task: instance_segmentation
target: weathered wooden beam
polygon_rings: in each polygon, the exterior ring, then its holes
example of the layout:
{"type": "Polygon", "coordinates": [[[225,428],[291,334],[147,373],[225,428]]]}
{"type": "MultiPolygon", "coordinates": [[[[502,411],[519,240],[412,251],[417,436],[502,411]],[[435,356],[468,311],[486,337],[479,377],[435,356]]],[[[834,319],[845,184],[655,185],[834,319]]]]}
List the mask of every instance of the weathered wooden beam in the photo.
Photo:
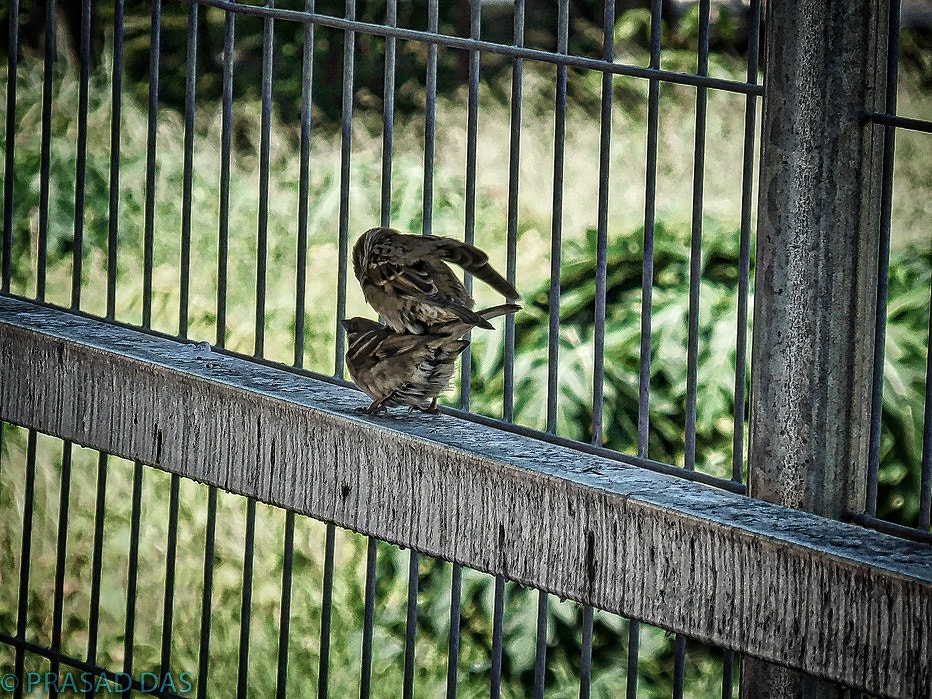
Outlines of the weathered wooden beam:
{"type": "Polygon", "coordinates": [[[160,468],[576,600],[878,694],[903,697],[932,696],[932,547],[860,528],[449,417],[397,414],[366,418],[353,410],[367,401],[353,390],[210,351],[208,346],[181,343],[0,296],[0,418],[160,468]]]}

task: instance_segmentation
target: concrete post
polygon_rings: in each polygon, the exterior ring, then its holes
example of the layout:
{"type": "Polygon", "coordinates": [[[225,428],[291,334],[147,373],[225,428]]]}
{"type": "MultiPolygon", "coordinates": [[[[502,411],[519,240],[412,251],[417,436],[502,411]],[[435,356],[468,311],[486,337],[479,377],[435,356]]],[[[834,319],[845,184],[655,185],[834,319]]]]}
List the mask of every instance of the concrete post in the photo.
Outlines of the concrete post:
{"type": "MultiPolygon", "coordinates": [[[[756,266],[749,457],[749,493],[754,497],[833,518],[863,510],[865,497],[879,220],[881,130],[866,123],[865,113],[883,110],[888,0],[767,0],[765,28],[765,84],[756,266]]],[[[841,687],[749,657],[742,667],[741,694],[749,699],[842,696],[841,687]]]]}

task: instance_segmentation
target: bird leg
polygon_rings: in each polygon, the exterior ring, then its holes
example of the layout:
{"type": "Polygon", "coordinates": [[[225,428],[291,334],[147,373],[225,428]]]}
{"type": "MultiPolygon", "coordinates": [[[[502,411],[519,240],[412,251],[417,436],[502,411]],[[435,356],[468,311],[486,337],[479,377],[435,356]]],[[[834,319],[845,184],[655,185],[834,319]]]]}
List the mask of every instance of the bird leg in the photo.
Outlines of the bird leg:
{"type": "Polygon", "coordinates": [[[437,398],[435,397],[427,408],[422,408],[418,406],[409,406],[409,412],[419,411],[424,413],[433,414],[439,414],[440,412],[438,405],[437,398]]]}
{"type": "Polygon", "coordinates": [[[373,401],[367,408],[360,407],[356,408],[356,411],[362,413],[372,415],[376,415],[383,412],[387,412],[387,408],[385,405],[394,395],[395,391],[393,391],[380,399],[373,401]]]}

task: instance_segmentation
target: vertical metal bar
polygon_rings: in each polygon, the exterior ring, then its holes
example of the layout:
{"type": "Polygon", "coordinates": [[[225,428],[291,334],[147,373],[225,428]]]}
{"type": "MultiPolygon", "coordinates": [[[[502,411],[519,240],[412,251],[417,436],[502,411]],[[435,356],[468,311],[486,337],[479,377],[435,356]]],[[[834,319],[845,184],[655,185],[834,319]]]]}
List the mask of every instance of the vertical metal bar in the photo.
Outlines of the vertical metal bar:
{"type": "Polygon", "coordinates": [[[161,0],[152,0],[149,60],[149,86],[147,146],[145,190],[144,229],[143,294],[142,301],[142,326],[147,328],[151,326],[154,231],[156,155],[158,124],[159,72],[161,24],[161,0]]]}
{"type": "Polygon", "coordinates": [[[732,699],[733,693],[733,684],[734,670],[735,652],[726,648],[723,652],[722,690],[722,699],[732,699]]]}
{"type": "MultiPolygon", "coordinates": [[[[652,298],[654,263],[654,241],[656,206],[657,160],[659,119],[659,81],[650,79],[648,91],[648,122],[646,168],[644,229],[641,304],[641,332],[639,374],[638,455],[646,459],[648,455],[650,420],[649,408],[650,404],[651,341],[652,337],[652,298]]],[[[651,33],[650,68],[659,69],[661,52],[662,0],[651,0],[651,33]]]]}
{"type": "MultiPolygon", "coordinates": [[[[751,370],[752,377],[749,464],[749,495],[835,519],[864,511],[869,454],[871,379],[876,312],[881,190],[882,130],[864,123],[863,115],[881,110],[884,101],[887,1],[863,0],[853,4],[842,0],[769,0],[766,9],[766,69],[758,213],[758,232],[751,370]]],[[[743,662],[741,689],[745,696],[837,696],[841,689],[832,683],[747,657],[743,662]]]]}
{"type": "MultiPolygon", "coordinates": [[[[688,470],[693,470],[695,466],[696,436],[697,381],[699,331],[699,298],[702,269],[702,235],[706,124],[707,118],[707,88],[700,86],[696,88],[696,118],[694,152],[691,240],[689,283],[689,302],[687,344],[687,371],[685,449],[684,467],[688,470]]],[[[698,74],[704,76],[708,74],[710,0],[700,0],[698,74]]]]}
{"type": "Polygon", "coordinates": [[[199,6],[193,2],[188,9],[184,129],[183,163],[182,220],[180,256],[180,266],[179,337],[187,338],[188,328],[190,285],[190,261],[193,194],[193,153],[194,149],[198,43],[199,23],[199,6]]]}
{"type": "Polygon", "coordinates": [[[322,589],[320,653],[318,675],[318,699],[327,699],[329,683],[329,664],[331,636],[331,624],[334,560],[335,525],[328,523],[326,529],[325,555],[322,589]]]}
{"type": "MultiPolygon", "coordinates": [[[[259,165],[259,201],[257,243],[257,259],[254,357],[264,357],[264,349],[267,282],[268,233],[270,157],[273,64],[274,20],[268,17],[263,20],[263,59],[262,63],[261,118],[259,165]]],[[[274,6],[273,0],[266,0],[265,7],[270,8],[274,6]]]]}
{"type": "Polygon", "coordinates": [[[686,636],[680,634],[676,634],[674,646],[674,664],[673,687],[673,699],[682,699],[685,681],[686,636]]]}
{"type": "MultiPolygon", "coordinates": [[[[594,317],[594,350],[592,420],[592,444],[601,445],[603,438],[604,374],[605,360],[604,353],[605,335],[608,219],[608,208],[610,189],[610,156],[612,125],[612,75],[606,71],[602,73],[598,209],[594,317]]],[[[604,7],[603,28],[603,60],[610,62],[614,60],[614,0],[606,0],[604,7]]]]}
{"type": "Polygon", "coordinates": [[[593,635],[594,611],[591,606],[585,605],[583,609],[582,634],[582,650],[580,680],[580,699],[586,699],[590,696],[591,688],[591,671],[592,657],[593,635]]]}
{"type": "MultiPolygon", "coordinates": [[[[395,38],[390,36],[385,38],[385,87],[382,104],[382,184],[380,226],[391,226],[392,201],[392,155],[395,131],[395,38]]],[[[421,557],[411,548],[408,566],[408,600],[407,617],[405,621],[405,663],[402,690],[405,699],[409,699],[414,696],[414,657],[417,628],[418,565],[421,557]]],[[[390,28],[398,25],[397,0],[387,0],[385,21],[390,28]]],[[[369,581],[367,569],[366,581],[367,585],[369,581]]],[[[368,589],[366,602],[368,606],[368,589]]],[[[371,629],[369,631],[371,645],[371,629]]]]}
{"type": "MultiPolygon", "coordinates": [[[[645,183],[645,203],[642,270],[639,376],[638,441],[638,455],[645,459],[649,456],[651,343],[652,333],[652,298],[654,267],[654,238],[656,203],[657,161],[659,121],[659,81],[650,79],[648,89],[648,106],[647,145],[645,183]]],[[[637,695],[640,622],[630,618],[628,630],[626,693],[627,699],[634,699],[637,695]]],[[[651,0],[650,68],[660,69],[661,60],[662,0],[651,0]]]]}
{"type": "MultiPolygon", "coordinates": [[[[303,367],[305,336],[305,318],[309,197],[309,173],[311,130],[314,48],[314,24],[307,22],[304,26],[304,36],[302,62],[302,98],[301,121],[298,218],[296,276],[294,358],[293,362],[295,367],[303,367]]],[[[315,0],[305,0],[305,12],[315,12],[315,0]]]]}
{"type": "MultiPolygon", "coordinates": [[[[517,243],[519,208],[520,153],[522,126],[523,86],[524,61],[520,58],[514,58],[513,65],[511,103],[509,166],[506,278],[514,285],[516,275],[517,243]]],[[[503,418],[507,423],[514,420],[514,392],[515,386],[514,365],[515,343],[515,323],[514,314],[508,314],[505,320],[503,370],[503,418]]],[[[520,47],[524,45],[525,37],[525,0],[515,0],[514,11],[513,44],[520,47]]]]}
{"type": "MultiPolygon", "coordinates": [[[[549,608],[549,596],[546,592],[538,590],[538,599],[534,679],[533,696],[537,699],[543,699],[546,680],[547,654],[547,639],[549,608]]],[[[585,609],[591,609],[588,605],[585,609]]]]}
{"type": "Polygon", "coordinates": [[[94,536],[91,573],[91,579],[88,621],[88,634],[86,660],[91,665],[96,665],[99,617],[104,527],[106,512],[106,490],[108,457],[104,452],[100,452],[98,458],[96,489],[96,501],[94,519],[94,536]]]}
{"type": "MultiPolygon", "coordinates": [[[[477,50],[471,50],[469,56],[469,70],[467,116],[467,137],[464,241],[472,245],[475,237],[475,216],[478,120],[478,106],[481,53],[477,50]]],[[[469,410],[471,399],[471,349],[461,354],[460,375],[460,409],[469,410]]],[[[470,38],[477,40],[481,38],[481,2],[470,2],[470,38]]],[[[471,275],[467,273],[464,276],[464,285],[468,293],[472,293],[473,284],[471,275]]],[[[470,339],[470,333],[466,333],[464,339],[470,339]]]]}
{"type": "Polygon", "coordinates": [[[929,339],[927,345],[927,360],[926,377],[923,440],[921,463],[920,504],[918,528],[927,531],[932,527],[932,297],[930,299],[929,339]]]}
{"type": "MultiPolygon", "coordinates": [[[[464,238],[467,243],[474,241],[475,225],[477,136],[478,132],[478,105],[481,52],[474,49],[469,52],[467,119],[466,191],[464,238]]],[[[470,40],[481,40],[481,3],[470,3],[470,40]]],[[[471,291],[471,276],[467,275],[465,279],[467,290],[471,291]]]]}
{"type": "MultiPolygon", "coordinates": [[[[354,94],[355,44],[355,32],[347,29],[344,33],[344,44],[341,119],[341,167],[338,260],[337,296],[335,338],[334,375],[341,378],[344,373],[345,336],[340,322],[345,315],[347,283],[349,208],[351,165],[352,129],[354,94]]],[[[355,0],[346,0],[346,19],[355,20],[356,8],[355,0]]]]}
{"type": "Polygon", "coordinates": [[[4,444],[6,424],[3,420],[0,420],[0,477],[2,477],[4,464],[4,460],[5,444],[4,444]]]}
{"type": "Polygon", "coordinates": [[[455,699],[457,692],[457,676],[460,642],[461,603],[462,581],[462,567],[458,564],[454,563],[452,567],[450,615],[450,622],[448,646],[447,691],[447,699],[455,699]]]}
{"type": "Polygon", "coordinates": [[[204,572],[202,588],[202,606],[198,663],[197,697],[207,697],[207,687],[209,667],[209,656],[210,632],[212,609],[212,594],[215,542],[217,501],[217,488],[213,486],[208,486],[208,496],[204,554],[204,572]]]}
{"type": "Polygon", "coordinates": [[[295,513],[291,510],[286,510],[285,517],[283,555],[282,585],[280,619],[276,696],[280,699],[284,699],[287,695],[287,675],[289,650],[290,632],[291,601],[294,548],[295,513]]]}
{"type": "MultiPolygon", "coordinates": [[[[424,164],[423,205],[422,234],[429,235],[432,231],[433,201],[433,184],[435,149],[437,84],[438,54],[438,46],[434,43],[427,43],[426,97],[425,111],[424,164]]],[[[429,0],[428,7],[428,32],[438,33],[439,25],[439,13],[438,0],[429,0]]]]}
{"type": "Polygon", "coordinates": [[[374,623],[375,589],[376,585],[377,540],[373,537],[369,537],[367,544],[364,621],[362,648],[361,671],[360,699],[369,699],[371,688],[372,646],[374,623]]]}
{"type": "Polygon", "coordinates": [[[119,219],[120,154],[122,101],[124,0],[116,0],[114,6],[112,88],[109,189],[107,278],[106,318],[115,319],[117,274],[117,263],[119,219]]]}
{"type": "Polygon", "coordinates": [[[161,648],[161,661],[160,674],[162,679],[168,677],[171,670],[171,653],[173,621],[173,612],[175,581],[175,569],[177,545],[179,507],[179,497],[180,475],[171,474],[170,484],[165,576],[161,648]]]}
{"type": "Polygon", "coordinates": [[[137,591],[138,562],[143,471],[141,462],[135,461],[134,468],[131,513],[129,550],[127,569],[127,583],[126,612],[124,632],[124,649],[123,672],[132,675],[134,647],[135,619],[137,591]]]}
{"type": "Polygon", "coordinates": [[[501,688],[504,623],[504,607],[505,581],[503,576],[496,576],[495,581],[493,611],[493,637],[491,667],[490,698],[495,699],[500,698],[501,688]]]}
{"type": "Polygon", "coordinates": [[[235,31],[235,13],[227,10],[225,20],[223,67],[222,116],[221,125],[221,156],[218,246],[217,317],[216,345],[221,348],[225,347],[227,292],[229,222],[229,192],[231,168],[233,91],[233,58],[235,31]]]}
{"type": "Polygon", "coordinates": [[[56,0],[46,0],[44,73],[43,82],[43,97],[41,139],[40,186],[36,294],[37,301],[45,301],[47,266],[47,250],[49,215],[50,161],[52,106],[52,85],[54,77],[54,67],[56,52],[56,29],[57,23],[56,0]]]}
{"type": "Polygon", "coordinates": [[[241,605],[237,690],[237,697],[244,698],[248,696],[248,657],[249,649],[254,552],[256,508],[256,500],[247,497],[245,538],[244,547],[243,579],[241,605]]]}
{"type": "MultiPolygon", "coordinates": [[[[874,334],[873,381],[871,399],[870,439],[867,475],[866,512],[872,516],[876,514],[882,416],[882,403],[884,375],[888,285],[896,128],[892,126],[884,126],[881,204],[877,283],[876,320],[874,334]]],[[[885,99],[885,112],[896,114],[897,100],[900,6],[899,0],[891,0],[888,26],[887,79],[885,99]]]]}
{"type": "MultiPolygon", "coordinates": [[[[51,661],[50,669],[57,677],[60,667],[58,656],[61,650],[64,591],[64,581],[66,562],[72,455],[72,444],[68,441],[63,441],[61,472],[57,540],[56,562],[52,628],[50,648],[54,656],[51,661]]],[[[57,689],[53,694],[57,696],[57,689]]]]}
{"type": "Polygon", "coordinates": [[[626,689],[626,699],[635,699],[637,695],[638,675],[639,637],[640,622],[630,619],[628,625],[627,662],[626,689]]]}
{"type": "MultiPolygon", "coordinates": [[[[552,202],[551,253],[548,330],[548,375],[546,431],[556,433],[557,427],[557,408],[559,388],[558,363],[559,359],[562,229],[566,114],[567,66],[558,64],[557,70],[555,116],[554,157],[554,168],[552,202]]],[[[558,27],[558,52],[562,54],[568,53],[568,0],[560,0],[558,27]]]]}
{"type": "MultiPolygon", "coordinates": [[[[28,429],[25,482],[23,505],[22,532],[18,594],[17,627],[16,637],[21,640],[26,639],[31,558],[33,515],[36,462],[36,448],[37,434],[34,429],[28,429]]],[[[15,648],[14,673],[16,678],[23,678],[25,666],[25,650],[21,645],[15,648]]],[[[22,683],[15,688],[14,696],[23,697],[22,683]]]]}
{"type": "Polygon", "coordinates": [[[19,0],[10,0],[9,11],[9,23],[7,83],[6,87],[7,95],[5,133],[4,198],[4,213],[2,250],[3,256],[0,277],[0,292],[9,293],[12,271],[13,207],[15,159],[16,114],[17,74],[19,47],[19,0]]]}
{"type": "MultiPolygon", "coordinates": [[[[388,35],[385,39],[384,83],[383,98],[383,132],[381,176],[380,225],[386,227],[390,226],[391,218],[392,178],[392,165],[394,126],[396,55],[396,38],[388,35]]],[[[386,25],[393,28],[397,26],[397,0],[387,0],[386,7],[386,25]]]]}
{"type": "MultiPolygon", "coordinates": [[[[748,325],[748,301],[750,282],[751,224],[755,141],[757,132],[756,121],[757,96],[750,94],[746,97],[744,136],[738,282],[735,386],[735,399],[733,427],[732,481],[741,483],[744,479],[744,435],[747,394],[747,347],[748,325]]],[[[759,39],[761,12],[761,0],[752,0],[749,13],[748,36],[748,60],[747,83],[756,85],[758,80],[759,39]]]]}
{"type": "Polygon", "coordinates": [[[91,0],[82,0],[82,14],[81,27],[78,123],[75,182],[75,200],[71,302],[71,309],[80,310],[82,285],[86,191],[86,169],[89,93],[90,48],[92,15],[91,0]]]}
{"type": "MultiPolygon", "coordinates": [[[[613,107],[612,95],[613,78],[607,71],[602,73],[601,98],[598,218],[597,231],[594,318],[594,347],[591,443],[601,445],[604,438],[603,414],[604,410],[605,332],[607,282],[608,209],[610,190],[610,159],[613,107]]],[[[580,699],[586,699],[590,696],[593,622],[593,608],[587,604],[583,609],[583,617],[580,680],[580,699]]],[[[603,11],[603,60],[610,62],[614,60],[615,0],[605,0],[603,11]]]]}
{"type": "Polygon", "coordinates": [[[419,566],[420,556],[415,550],[409,549],[409,568],[406,625],[403,688],[403,699],[412,699],[414,694],[414,674],[417,620],[419,577],[419,566]]]}

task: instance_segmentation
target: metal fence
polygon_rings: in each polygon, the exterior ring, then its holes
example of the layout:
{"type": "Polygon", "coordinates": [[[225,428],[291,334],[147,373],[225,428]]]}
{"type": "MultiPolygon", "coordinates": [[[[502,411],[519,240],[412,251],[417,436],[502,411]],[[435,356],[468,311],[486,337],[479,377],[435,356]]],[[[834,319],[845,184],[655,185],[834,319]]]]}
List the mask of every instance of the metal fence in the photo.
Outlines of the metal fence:
{"type": "MultiPolygon", "coordinates": [[[[897,133],[925,139],[932,122],[897,114],[899,3],[865,2],[860,14],[770,2],[766,86],[759,82],[761,5],[698,5],[678,37],[669,4],[623,14],[606,1],[596,22],[566,0],[553,7],[473,3],[449,25],[437,1],[346,8],[211,2],[153,3],[148,27],[129,22],[122,1],[103,12],[86,0],[70,32],[50,0],[37,57],[25,28],[38,10],[15,1],[9,7],[0,333],[4,372],[0,400],[3,434],[4,589],[2,639],[19,695],[29,672],[125,673],[137,691],[162,692],[143,683],[188,673],[191,688],[167,687],[168,694],[371,694],[506,693],[650,694],[664,680],[675,696],[735,693],[736,654],[746,653],[743,693],[804,680],[770,661],[882,696],[929,692],[932,597],[932,423],[928,368],[907,380],[926,392],[920,411],[899,433],[884,408],[885,348],[907,346],[887,331],[889,274],[897,133]],[[365,308],[346,270],[354,235],[375,224],[461,237],[484,248],[524,294],[525,309],[463,354],[457,401],[436,419],[355,417],[359,396],[346,387],[341,319],[365,308]],[[737,21],[747,28],[739,57],[723,62],[709,47],[737,21]],[[913,511],[880,498],[899,465],[913,511]],[[218,552],[224,527],[235,527],[244,545],[230,568],[218,552]],[[753,378],[748,363],[755,219],[757,223],[753,378]],[[911,458],[880,465],[902,434],[911,458]],[[113,481],[110,453],[130,459],[113,481]],[[553,31],[525,32],[530,13],[553,31]],[[838,593],[838,613],[815,608],[838,593]],[[68,612],[75,594],[90,610],[68,612]],[[312,594],[299,572],[321,582],[312,594]],[[52,588],[50,611],[37,590],[52,588]]],[[[928,264],[904,273],[910,294],[928,300],[928,264]]],[[[928,324],[907,350],[929,357],[928,324]]],[[[918,221],[918,258],[930,255],[918,221]]]]}

